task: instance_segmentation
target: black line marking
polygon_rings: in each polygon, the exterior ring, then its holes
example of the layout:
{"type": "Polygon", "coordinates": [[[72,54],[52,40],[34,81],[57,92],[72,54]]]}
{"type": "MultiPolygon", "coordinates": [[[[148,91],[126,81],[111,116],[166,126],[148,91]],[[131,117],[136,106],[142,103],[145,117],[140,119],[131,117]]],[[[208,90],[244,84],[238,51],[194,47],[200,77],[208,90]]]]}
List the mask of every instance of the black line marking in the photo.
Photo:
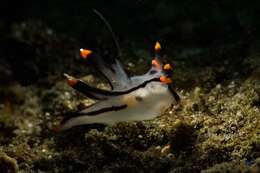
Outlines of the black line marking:
{"type": "Polygon", "coordinates": [[[158,72],[156,70],[152,70],[148,73],[151,75],[153,75],[158,72]]]}
{"type": "Polygon", "coordinates": [[[146,87],[145,86],[149,83],[155,81],[160,81],[160,79],[158,78],[153,78],[149,80],[148,80],[137,86],[129,89],[130,90],[122,91],[110,91],[97,88],[93,87],[92,87],[82,80],[78,79],[78,81],[73,87],[73,88],[82,93],[86,95],[87,97],[98,100],[106,100],[108,97],[113,96],[117,96],[125,94],[127,94],[140,88],[146,87]]]}
{"type": "Polygon", "coordinates": [[[77,80],[79,81],[72,87],[76,90],[86,95],[87,97],[98,100],[103,100],[107,99],[107,98],[101,95],[94,91],[95,89],[95,88],[88,85],[88,84],[81,80],[77,80]]]}
{"type": "Polygon", "coordinates": [[[173,96],[178,103],[180,101],[180,97],[179,96],[174,90],[172,86],[173,85],[169,85],[168,87],[173,96]]]}
{"type": "Polygon", "coordinates": [[[78,112],[73,113],[67,116],[62,120],[61,124],[64,124],[71,119],[76,117],[85,116],[93,116],[106,112],[117,111],[127,108],[127,106],[125,103],[124,105],[116,106],[114,106],[102,108],[98,110],[88,112],[84,113],[78,112]]]}

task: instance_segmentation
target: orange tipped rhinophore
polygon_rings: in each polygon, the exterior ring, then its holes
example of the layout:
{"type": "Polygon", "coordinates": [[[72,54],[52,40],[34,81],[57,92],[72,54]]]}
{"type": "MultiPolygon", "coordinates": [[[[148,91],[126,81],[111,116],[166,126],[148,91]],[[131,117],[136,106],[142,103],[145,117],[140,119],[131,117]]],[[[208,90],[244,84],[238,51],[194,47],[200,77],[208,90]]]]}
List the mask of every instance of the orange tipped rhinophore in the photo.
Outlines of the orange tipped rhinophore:
{"type": "Polygon", "coordinates": [[[159,42],[157,41],[154,48],[155,48],[155,51],[158,52],[161,50],[161,46],[159,42]]]}
{"type": "Polygon", "coordinates": [[[67,79],[68,84],[72,87],[75,86],[78,81],[77,79],[67,74],[64,74],[64,75],[67,79]]]}
{"type": "Polygon", "coordinates": [[[80,54],[84,59],[88,58],[88,56],[93,52],[90,50],[81,48],[80,50],[80,54]]]}
{"type": "Polygon", "coordinates": [[[172,83],[172,80],[171,79],[166,77],[167,76],[161,76],[160,79],[160,81],[166,84],[168,84],[172,83]]]}
{"type": "Polygon", "coordinates": [[[171,70],[172,68],[173,67],[169,64],[165,64],[163,68],[165,70],[171,70]]]}
{"type": "Polygon", "coordinates": [[[155,67],[155,68],[160,69],[161,69],[161,66],[159,62],[157,61],[159,60],[153,59],[152,61],[152,65],[156,66],[155,67]]]}

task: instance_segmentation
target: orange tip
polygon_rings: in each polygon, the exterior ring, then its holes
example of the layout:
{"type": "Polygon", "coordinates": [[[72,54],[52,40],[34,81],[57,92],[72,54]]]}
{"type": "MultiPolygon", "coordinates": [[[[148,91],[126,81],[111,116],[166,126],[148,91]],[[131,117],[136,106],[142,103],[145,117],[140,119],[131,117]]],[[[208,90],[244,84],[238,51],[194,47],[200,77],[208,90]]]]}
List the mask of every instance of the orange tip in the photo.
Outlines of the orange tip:
{"type": "Polygon", "coordinates": [[[172,82],[172,80],[171,79],[166,77],[167,76],[161,76],[160,79],[161,82],[167,84],[173,83],[172,82]]]}
{"type": "Polygon", "coordinates": [[[152,65],[154,65],[157,69],[161,69],[161,66],[159,62],[157,61],[159,60],[153,59],[152,61],[152,65]]]}
{"type": "Polygon", "coordinates": [[[173,67],[169,64],[165,64],[163,68],[165,70],[171,70],[172,68],[173,67]]]}
{"type": "Polygon", "coordinates": [[[161,50],[161,46],[159,42],[157,41],[154,48],[155,48],[155,51],[158,52],[161,50]]]}
{"type": "Polygon", "coordinates": [[[64,74],[64,75],[67,79],[68,83],[71,87],[75,86],[78,81],[77,79],[67,74],[64,74]]]}
{"type": "Polygon", "coordinates": [[[84,59],[88,58],[88,56],[93,52],[90,50],[81,48],[80,50],[80,54],[84,59]]]}

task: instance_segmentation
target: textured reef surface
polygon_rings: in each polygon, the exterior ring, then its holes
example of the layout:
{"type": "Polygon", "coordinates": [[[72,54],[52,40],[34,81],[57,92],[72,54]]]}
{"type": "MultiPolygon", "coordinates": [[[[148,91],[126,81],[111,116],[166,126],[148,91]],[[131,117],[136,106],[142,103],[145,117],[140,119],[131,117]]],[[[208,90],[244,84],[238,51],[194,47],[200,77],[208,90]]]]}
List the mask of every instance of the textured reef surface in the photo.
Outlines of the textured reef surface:
{"type": "MultiPolygon", "coordinates": [[[[108,88],[107,84],[95,76],[82,61],[78,54],[78,49],[81,45],[77,40],[57,33],[42,23],[34,21],[13,24],[11,32],[12,37],[7,39],[2,47],[0,69],[1,75],[0,98],[0,172],[7,173],[24,173],[101,172],[149,172],[192,173],[198,172],[211,173],[234,172],[234,173],[249,172],[255,173],[260,172],[260,50],[259,43],[244,40],[217,47],[192,47],[176,50],[174,45],[167,45],[168,51],[164,58],[174,63],[174,74],[173,79],[175,87],[181,98],[180,104],[169,109],[161,116],[151,121],[129,122],[124,122],[111,126],[96,126],[75,128],[67,132],[56,134],[52,129],[61,114],[74,110],[93,102],[69,87],[62,75],[65,72],[79,76],[86,75],[82,78],[92,85],[102,88],[108,88]]],[[[122,45],[124,64],[129,74],[143,74],[149,67],[149,51],[129,41],[124,41],[122,45]]]]}

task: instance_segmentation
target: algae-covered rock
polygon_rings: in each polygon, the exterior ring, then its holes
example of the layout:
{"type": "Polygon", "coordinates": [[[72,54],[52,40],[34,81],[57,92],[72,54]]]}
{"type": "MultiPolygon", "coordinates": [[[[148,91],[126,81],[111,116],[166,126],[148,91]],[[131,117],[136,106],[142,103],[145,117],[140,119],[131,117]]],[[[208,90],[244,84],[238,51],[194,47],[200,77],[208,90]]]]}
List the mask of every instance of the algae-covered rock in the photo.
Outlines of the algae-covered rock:
{"type": "Polygon", "coordinates": [[[226,162],[214,165],[214,166],[206,170],[202,170],[202,173],[256,173],[260,172],[259,158],[257,158],[253,164],[248,164],[247,161],[240,161],[226,162]]]}

